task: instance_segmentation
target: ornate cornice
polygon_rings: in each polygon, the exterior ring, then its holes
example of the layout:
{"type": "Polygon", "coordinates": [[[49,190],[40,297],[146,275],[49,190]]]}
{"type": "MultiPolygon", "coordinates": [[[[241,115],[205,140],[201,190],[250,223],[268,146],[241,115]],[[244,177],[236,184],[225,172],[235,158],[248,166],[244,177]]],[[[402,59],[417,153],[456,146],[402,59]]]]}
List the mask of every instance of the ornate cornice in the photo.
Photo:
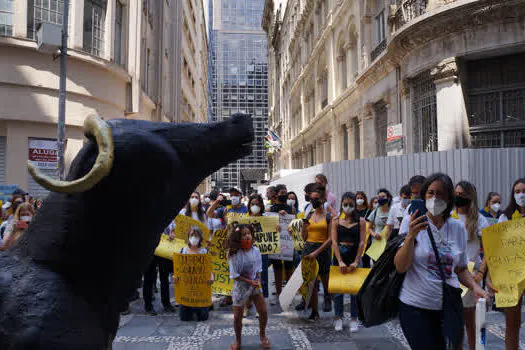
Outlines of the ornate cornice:
{"type": "Polygon", "coordinates": [[[458,73],[458,66],[455,58],[450,58],[440,62],[437,66],[431,69],[430,73],[433,80],[435,81],[447,79],[457,79],[458,73]]]}

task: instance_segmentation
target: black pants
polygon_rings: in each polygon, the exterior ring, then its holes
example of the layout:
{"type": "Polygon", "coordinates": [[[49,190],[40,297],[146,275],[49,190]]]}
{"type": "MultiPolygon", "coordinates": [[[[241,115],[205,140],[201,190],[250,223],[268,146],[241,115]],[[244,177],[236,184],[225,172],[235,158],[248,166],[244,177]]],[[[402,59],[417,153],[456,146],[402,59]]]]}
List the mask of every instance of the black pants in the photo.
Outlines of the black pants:
{"type": "Polygon", "coordinates": [[[153,287],[156,282],[156,277],[157,265],[159,272],[159,277],[161,285],[161,302],[164,307],[171,306],[169,292],[169,275],[173,270],[173,264],[170,260],[154,256],[147,268],[144,274],[143,289],[143,296],[146,309],[152,309],[152,299],[153,287]]]}
{"type": "Polygon", "coordinates": [[[441,311],[423,309],[411,306],[400,302],[399,311],[399,318],[403,332],[412,350],[446,350],[445,341],[442,331],[442,324],[443,312],[441,311]]]}
{"type": "Polygon", "coordinates": [[[209,307],[191,307],[180,305],[179,304],[180,320],[183,321],[193,321],[193,317],[194,313],[196,316],[196,320],[200,322],[200,321],[204,321],[208,320],[209,316],[209,307]]]}
{"type": "MultiPolygon", "coordinates": [[[[362,267],[365,268],[370,268],[371,266],[371,259],[368,255],[364,254],[363,254],[361,258],[362,267]]],[[[364,250],[366,252],[370,246],[372,242],[372,237],[369,237],[368,241],[364,250]]]]}

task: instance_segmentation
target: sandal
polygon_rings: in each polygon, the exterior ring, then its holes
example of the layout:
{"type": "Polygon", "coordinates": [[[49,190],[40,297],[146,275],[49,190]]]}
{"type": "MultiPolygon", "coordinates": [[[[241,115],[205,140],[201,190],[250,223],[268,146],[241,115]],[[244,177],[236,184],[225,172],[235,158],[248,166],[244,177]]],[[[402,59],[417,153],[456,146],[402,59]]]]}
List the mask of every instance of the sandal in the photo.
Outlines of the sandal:
{"type": "Polygon", "coordinates": [[[267,337],[265,337],[265,338],[261,340],[261,345],[259,346],[263,349],[267,349],[271,348],[271,343],[267,337]]]}

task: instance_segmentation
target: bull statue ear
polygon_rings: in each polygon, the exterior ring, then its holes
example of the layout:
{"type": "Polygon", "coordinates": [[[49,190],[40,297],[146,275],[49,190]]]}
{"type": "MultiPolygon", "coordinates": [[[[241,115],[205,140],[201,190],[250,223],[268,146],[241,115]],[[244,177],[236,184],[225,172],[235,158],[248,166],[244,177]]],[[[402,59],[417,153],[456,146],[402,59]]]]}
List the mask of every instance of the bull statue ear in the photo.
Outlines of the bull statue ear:
{"type": "Polygon", "coordinates": [[[77,193],[84,192],[92,188],[110,173],[113,164],[114,156],[114,146],[111,128],[104,120],[97,116],[88,116],[85,120],[84,124],[85,134],[93,136],[97,142],[98,148],[98,155],[92,168],[88,174],[76,180],[70,181],[55,180],[39,171],[30,161],[27,165],[29,172],[36,182],[48,190],[61,193],[77,193]]]}

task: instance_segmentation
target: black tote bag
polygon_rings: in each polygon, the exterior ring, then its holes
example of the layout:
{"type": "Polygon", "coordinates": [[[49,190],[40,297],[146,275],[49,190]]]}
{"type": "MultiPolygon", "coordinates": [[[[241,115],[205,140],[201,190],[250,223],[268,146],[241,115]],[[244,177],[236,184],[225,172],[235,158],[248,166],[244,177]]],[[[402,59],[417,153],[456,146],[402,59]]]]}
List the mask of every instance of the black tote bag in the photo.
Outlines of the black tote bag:
{"type": "Polygon", "coordinates": [[[440,256],[432,233],[430,227],[427,230],[434,252],[442,281],[443,289],[443,311],[442,330],[445,338],[446,348],[449,350],[457,350],[463,341],[464,330],[464,322],[463,305],[461,295],[462,292],[460,288],[456,288],[446,283],[446,279],[440,259],[440,256]]]}
{"type": "Polygon", "coordinates": [[[398,316],[399,307],[399,295],[405,274],[397,273],[394,263],[394,259],[400,245],[405,239],[406,235],[399,235],[389,240],[384,252],[374,264],[357,295],[358,318],[365,327],[375,326],[386,322],[398,316]]]}

